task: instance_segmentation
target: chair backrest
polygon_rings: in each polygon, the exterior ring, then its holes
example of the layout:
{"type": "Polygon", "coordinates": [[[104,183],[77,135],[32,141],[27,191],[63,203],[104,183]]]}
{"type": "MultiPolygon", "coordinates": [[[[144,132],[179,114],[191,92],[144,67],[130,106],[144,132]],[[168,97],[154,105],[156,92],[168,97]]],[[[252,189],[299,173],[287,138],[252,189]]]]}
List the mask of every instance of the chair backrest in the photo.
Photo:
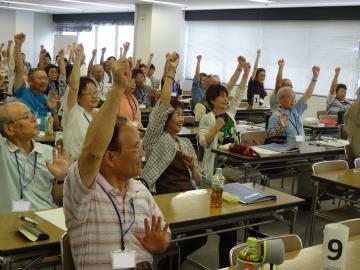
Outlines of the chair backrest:
{"type": "Polygon", "coordinates": [[[314,175],[315,174],[324,173],[326,172],[343,170],[347,170],[349,169],[348,164],[345,160],[334,160],[330,161],[324,161],[316,163],[314,163],[312,167],[314,175]]]}
{"type": "Polygon", "coordinates": [[[360,158],[356,158],[358,159],[355,159],[354,164],[355,162],[355,166],[356,168],[360,168],[360,158]]]}
{"type": "Polygon", "coordinates": [[[240,135],[240,141],[242,144],[251,145],[260,145],[264,144],[266,139],[267,139],[268,135],[267,131],[263,130],[264,131],[253,131],[241,132],[240,135]],[[254,143],[255,142],[257,143],[254,143]]]}
{"type": "Polygon", "coordinates": [[[350,169],[353,169],[355,165],[354,164],[354,157],[351,146],[350,144],[349,144],[344,147],[345,153],[345,158],[347,162],[350,169]]]}
{"type": "Polygon", "coordinates": [[[342,139],[346,140],[348,136],[347,137],[347,133],[345,129],[345,125],[344,124],[340,124],[338,127],[339,131],[339,138],[342,139]]]}
{"type": "MultiPolygon", "coordinates": [[[[274,236],[262,239],[258,239],[258,243],[261,243],[265,241],[265,240],[280,239],[282,240],[284,244],[285,252],[289,252],[301,249],[303,248],[302,241],[300,237],[298,235],[294,234],[288,234],[284,235],[274,236]]],[[[230,264],[231,266],[235,266],[237,264],[237,260],[239,252],[246,247],[246,243],[243,243],[236,246],[231,249],[229,254],[230,260],[230,264]]]]}
{"type": "Polygon", "coordinates": [[[349,227],[349,236],[352,236],[360,234],[360,218],[355,218],[357,219],[344,220],[346,221],[338,222],[345,225],[349,227]]]}
{"type": "Polygon", "coordinates": [[[61,247],[62,265],[62,269],[65,270],[76,270],[72,255],[71,250],[70,242],[68,233],[66,231],[62,236],[60,241],[61,247]]]}
{"type": "Polygon", "coordinates": [[[325,110],[319,110],[321,111],[317,111],[317,117],[319,120],[321,115],[326,115],[327,113],[327,111],[325,110]]]}
{"type": "Polygon", "coordinates": [[[319,120],[337,120],[338,118],[338,116],[336,115],[332,115],[324,114],[326,115],[321,115],[319,116],[319,120]]]}

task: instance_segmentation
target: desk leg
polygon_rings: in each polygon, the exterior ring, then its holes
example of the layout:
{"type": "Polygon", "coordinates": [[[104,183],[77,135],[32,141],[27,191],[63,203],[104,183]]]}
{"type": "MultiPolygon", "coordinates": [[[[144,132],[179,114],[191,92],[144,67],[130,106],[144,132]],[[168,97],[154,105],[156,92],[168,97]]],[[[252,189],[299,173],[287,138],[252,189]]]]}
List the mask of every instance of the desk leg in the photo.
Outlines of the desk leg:
{"type": "Polygon", "coordinates": [[[295,233],[296,226],[296,222],[298,211],[298,206],[294,207],[292,210],[293,214],[292,221],[290,229],[290,233],[293,234],[295,233]]]}
{"type": "Polygon", "coordinates": [[[2,269],[5,270],[11,270],[12,266],[13,257],[3,257],[2,260],[2,269]]]}
{"type": "Polygon", "coordinates": [[[312,246],[313,244],[314,233],[315,227],[315,219],[316,205],[318,198],[318,194],[319,182],[315,180],[314,181],[314,187],[313,191],[312,204],[310,220],[309,237],[309,245],[312,246]]]}

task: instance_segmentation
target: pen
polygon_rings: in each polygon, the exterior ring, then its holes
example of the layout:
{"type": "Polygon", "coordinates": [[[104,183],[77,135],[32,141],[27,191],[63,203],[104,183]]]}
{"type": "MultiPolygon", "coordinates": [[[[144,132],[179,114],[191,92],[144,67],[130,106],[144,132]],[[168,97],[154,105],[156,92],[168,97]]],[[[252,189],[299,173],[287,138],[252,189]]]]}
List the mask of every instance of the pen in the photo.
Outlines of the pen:
{"type": "Polygon", "coordinates": [[[28,217],[21,215],[19,215],[19,218],[23,220],[33,224],[36,225],[38,224],[38,222],[28,217]]]}

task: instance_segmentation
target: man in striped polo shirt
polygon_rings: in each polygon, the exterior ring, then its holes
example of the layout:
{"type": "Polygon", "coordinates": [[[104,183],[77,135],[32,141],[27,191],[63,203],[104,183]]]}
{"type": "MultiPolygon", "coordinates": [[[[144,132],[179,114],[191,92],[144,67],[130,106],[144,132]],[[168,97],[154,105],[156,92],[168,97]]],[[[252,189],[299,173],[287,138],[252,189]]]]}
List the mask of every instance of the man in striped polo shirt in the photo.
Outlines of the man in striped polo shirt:
{"type": "Polygon", "coordinates": [[[123,265],[125,258],[134,258],[138,269],[151,269],[152,259],[152,253],[163,252],[168,247],[170,240],[168,225],[163,222],[163,215],[148,190],[139,182],[131,178],[141,174],[141,160],[144,154],[140,144],[140,138],[137,129],[123,118],[117,118],[120,98],[129,81],[130,72],[128,63],[125,57],[128,46],[125,46],[123,57],[112,64],[113,85],[107,99],[89,126],[83,147],[78,161],[69,169],[64,188],[64,211],[74,260],[77,269],[95,270],[112,269],[123,265]]]}

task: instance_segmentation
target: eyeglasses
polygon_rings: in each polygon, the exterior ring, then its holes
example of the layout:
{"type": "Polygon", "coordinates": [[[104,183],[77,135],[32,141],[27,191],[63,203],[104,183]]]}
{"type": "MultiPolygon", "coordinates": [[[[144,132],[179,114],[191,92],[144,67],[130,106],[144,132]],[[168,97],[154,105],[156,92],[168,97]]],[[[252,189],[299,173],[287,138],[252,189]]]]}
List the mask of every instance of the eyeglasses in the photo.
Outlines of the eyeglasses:
{"type": "Polygon", "coordinates": [[[127,152],[137,152],[144,151],[143,145],[143,141],[141,140],[135,148],[129,149],[123,149],[120,151],[127,152]]]}
{"type": "Polygon", "coordinates": [[[25,113],[24,112],[24,116],[17,119],[8,121],[7,124],[11,124],[15,122],[20,120],[24,120],[26,119],[30,121],[32,121],[38,119],[38,113],[36,112],[32,113],[34,112],[29,111],[25,113]]]}

